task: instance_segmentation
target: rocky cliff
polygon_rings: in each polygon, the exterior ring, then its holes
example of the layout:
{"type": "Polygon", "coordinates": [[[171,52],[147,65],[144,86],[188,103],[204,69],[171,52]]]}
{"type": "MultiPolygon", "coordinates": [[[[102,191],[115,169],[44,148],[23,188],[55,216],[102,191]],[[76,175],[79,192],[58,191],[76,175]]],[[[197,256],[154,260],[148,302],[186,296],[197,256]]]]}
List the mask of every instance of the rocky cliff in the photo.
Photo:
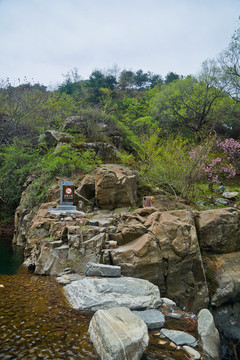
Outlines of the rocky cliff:
{"type": "MultiPolygon", "coordinates": [[[[195,312],[209,306],[213,307],[220,329],[228,334],[239,328],[239,322],[233,309],[239,307],[240,294],[239,277],[240,264],[239,260],[240,244],[240,215],[238,210],[233,208],[216,209],[207,211],[194,211],[182,204],[177,205],[181,208],[177,210],[171,209],[171,203],[157,197],[155,207],[141,208],[137,196],[138,177],[131,170],[119,165],[103,165],[94,174],[86,176],[76,183],[76,201],[77,211],[73,213],[56,212],[55,208],[59,201],[60,187],[56,182],[50,189],[47,196],[48,202],[41,205],[38,210],[30,210],[21,204],[16,213],[14,243],[25,246],[25,264],[37,274],[59,274],[67,267],[76,272],[80,273],[84,271],[86,263],[90,261],[121,266],[123,275],[146,279],[158,286],[162,295],[173,299],[179,306],[195,312]]],[[[236,340],[239,341],[239,335],[235,335],[236,340]]]]}

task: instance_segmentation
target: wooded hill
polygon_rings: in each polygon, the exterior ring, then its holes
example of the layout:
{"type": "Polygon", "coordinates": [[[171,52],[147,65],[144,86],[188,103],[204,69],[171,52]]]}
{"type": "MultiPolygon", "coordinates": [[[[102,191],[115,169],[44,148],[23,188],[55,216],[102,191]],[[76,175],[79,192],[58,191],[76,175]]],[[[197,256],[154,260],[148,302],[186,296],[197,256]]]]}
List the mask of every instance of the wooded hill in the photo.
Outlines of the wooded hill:
{"type": "Polygon", "coordinates": [[[180,196],[195,202],[200,195],[207,199],[215,183],[225,183],[234,187],[235,183],[228,183],[239,173],[240,145],[240,29],[236,29],[228,48],[215,59],[204,62],[200,73],[196,76],[183,76],[170,72],[164,78],[160,75],[142,71],[119,70],[117,66],[105,71],[95,69],[87,80],[82,80],[76,68],[67,73],[62,84],[55,91],[50,91],[43,85],[25,82],[13,86],[7,79],[0,82],[0,151],[1,217],[6,218],[12,215],[19,202],[24,183],[29,175],[35,173],[32,185],[32,207],[42,201],[53,178],[57,176],[74,177],[77,173],[90,171],[101,162],[93,151],[84,149],[81,145],[86,142],[105,142],[113,144],[118,150],[118,161],[136,170],[140,176],[141,186],[153,193],[162,186],[174,196],[180,196]],[[46,144],[45,131],[50,129],[62,131],[72,135],[72,141],[57,152],[46,144]],[[80,132],[63,126],[66,119],[71,116],[79,116],[84,126],[80,132]]]}

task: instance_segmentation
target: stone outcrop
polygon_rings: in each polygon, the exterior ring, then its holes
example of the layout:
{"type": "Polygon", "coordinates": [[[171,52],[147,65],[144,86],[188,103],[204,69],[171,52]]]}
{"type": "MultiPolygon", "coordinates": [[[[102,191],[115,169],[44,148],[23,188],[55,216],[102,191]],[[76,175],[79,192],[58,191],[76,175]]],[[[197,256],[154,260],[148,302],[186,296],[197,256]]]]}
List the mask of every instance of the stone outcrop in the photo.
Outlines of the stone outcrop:
{"type": "Polygon", "coordinates": [[[46,143],[49,147],[54,146],[55,146],[60,143],[70,143],[73,138],[72,136],[66,133],[61,132],[53,130],[46,130],[45,133],[45,139],[46,143]]]}
{"type": "Polygon", "coordinates": [[[120,147],[122,139],[122,136],[118,128],[106,118],[99,119],[99,115],[95,113],[93,109],[92,113],[77,115],[79,116],[71,116],[66,119],[65,120],[62,125],[62,129],[66,131],[70,129],[72,133],[78,133],[82,134],[87,138],[104,139],[108,138],[115,146],[120,147]]]}
{"type": "Polygon", "coordinates": [[[234,343],[239,350],[240,348],[240,321],[239,317],[240,311],[240,301],[232,303],[224,304],[216,308],[214,308],[213,313],[215,324],[226,340],[227,340],[234,343]]]}
{"type": "Polygon", "coordinates": [[[127,308],[121,307],[117,307],[107,310],[100,310],[95,313],[90,323],[89,329],[88,331],[92,342],[98,354],[102,360],[127,360],[125,359],[138,360],[141,358],[143,352],[148,345],[149,340],[147,327],[145,323],[127,308]]]}
{"type": "Polygon", "coordinates": [[[158,307],[161,303],[159,290],[156,286],[145,280],[127,277],[122,278],[84,278],[80,280],[72,282],[71,284],[65,286],[64,290],[68,300],[72,307],[79,310],[89,310],[96,311],[100,309],[108,309],[112,307],[121,306],[127,307],[131,309],[144,309],[148,307],[153,308],[158,307]]]}
{"type": "Polygon", "coordinates": [[[219,266],[215,273],[217,283],[217,287],[214,294],[211,299],[211,304],[215,306],[219,306],[225,303],[240,301],[240,281],[239,277],[240,269],[240,252],[236,252],[234,253],[223,254],[217,256],[217,262],[219,266]]]}
{"type": "Polygon", "coordinates": [[[105,163],[112,163],[116,162],[118,158],[117,153],[117,149],[114,145],[104,142],[92,142],[90,143],[83,143],[81,146],[81,147],[84,151],[89,150],[89,149],[94,151],[94,152],[100,159],[102,161],[105,163]]]}
{"type": "Polygon", "coordinates": [[[158,286],[163,294],[175,300],[183,306],[193,310],[208,304],[208,290],[206,281],[196,232],[193,212],[184,210],[165,212],[161,212],[151,208],[151,210],[141,209],[135,211],[131,214],[122,216],[119,223],[118,228],[122,233],[123,239],[125,229],[128,228],[128,234],[131,234],[130,228],[136,229],[138,226],[141,232],[147,231],[136,239],[111,251],[111,259],[113,264],[121,266],[123,275],[129,275],[149,280],[158,286]]]}
{"type": "Polygon", "coordinates": [[[114,209],[114,208],[127,206],[132,207],[136,205],[137,199],[137,175],[135,174],[129,169],[125,167],[117,165],[106,165],[98,170],[96,174],[95,187],[95,195],[98,205],[103,209],[114,209]]]}
{"type": "Polygon", "coordinates": [[[201,250],[206,252],[215,254],[228,253],[238,251],[240,251],[240,217],[237,209],[231,208],[225,208],[223,209],[217,209],[199,212],[196,217],[196,222],[198,233],[201,250]]]}
{"type": "MultiPolygon", "coordinates": [[[[13,243],[25,246],[25,264],[40,274],[58,274],[68,267],[73,271],[84,273],[85,265],[89,262],[121,266],[123,275],[149,280],[159,287],[162,295],[171,298],[180,306],[195,311],[208,306],[208,284],[211,296],[210,303],[215,306],[227,305],[228,301],[239,301],[237,274],[238,270],[238,261],[233,252],[240,251],[240,215],[238,209],[230,208],[193,212],[188,209],[168,211],[174,204],[168,207],[167,199],[157,196],[154,204],[157,208],[141,208],[129,213],[129,208],[140,202],[137,196],[137,176],[131,170],[119,165],[103,165],[90,175],[81,175],[75,183],[77,209],[86,211],[88,215],[56,213],[49,212],[48,208],[56,207],[60,199],[60,190],[59,181],[55,181],[47,194],[47,203],[41,205],[39,209],[28,209],[27,203],[30,189],[23,194],[23,199],[15,214],[15,233],[13,243]],[[212,268],[213,287],[209,275],[207,284],[205,274],[208,269],[203,267],[202,254],[206,265],[205,258],[216,255],[219,259],[216,269],[212,268]],[[109,245],[115,242],[115,248],[109,245]]],[[[180,207],[187,207],[184,203],[180,207]]]]}
{"type": "Polygon", "coordinates": [[[220,348],[220,339],[218,331],[215,326],[214,320],[212,315],[208,309],[203,309],[199,312],[198,317],[198,332],[200,336],[202,347],[204,354],[204,360],[219,360],[221,359],[220,348]]]}

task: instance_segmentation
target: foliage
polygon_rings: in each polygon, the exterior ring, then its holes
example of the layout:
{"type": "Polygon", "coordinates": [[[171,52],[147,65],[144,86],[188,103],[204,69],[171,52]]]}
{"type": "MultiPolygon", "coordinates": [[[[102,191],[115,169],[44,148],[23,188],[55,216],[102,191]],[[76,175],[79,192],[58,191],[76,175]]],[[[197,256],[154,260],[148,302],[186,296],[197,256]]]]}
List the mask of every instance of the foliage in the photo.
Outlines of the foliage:
{"type": "Polygon", "coordinates": [[[239,102],[240,100],[240,27],[234,33],[228,48],[221,53],[218,59],[220,67],[222,71],[222,80],[224,83],[226,89],[233,98],[239,102]]]}
{"type": "MultiPolygon", "coordinates": [[[[221,181],[225,181],[235,176],[236,174],[235,162],[237,157],[240,153],[240,143],[232,139],[225,139],[224,141],[220,141],[213,137],[208,145],[209,146],[208,151],[202,152],[201,160],[198,164],[198,167],[205,177],[206,181],[208,182],[210,191],[213,192],[213,184],[221,181]]],[[[202,151],[203,145],[198,145],[193,151],[189,153],[191,159],[196,159],[194,158],[199,157],[199,153],[202,151]]]]}
{"type": "Polygon", "coordinates": [[[23,189],[23,185],[27,178],[33,171],[35,169],[39,159],[39,155],[38,150],[32,147],[29,141],[21,141],[15,139],[12,145],[6,147],[2,147],[0,153],[0,162],[1,166],[0,179],[1,196],[3,203],[1,206],[1,217],[6,218],[11,215],[17,206],[23,189]]]}
{"type": "Polygon", "coordinates": [[[201,79],[199,80],[192,76],[188,76],[187,78],[174,81],[167,85],[162,85],[152,101],[152,116],[158,120],[161,127],[167,127],[170,129],[176,129],[185,131],[189,130],[196,135],[198,139],[203,139],[216,128],[219,123],[228,124],[232,115],[234,103],[228,96],[219,89],[211,85],[209,81],[201,79]]]}
{"type": "Polygon", "coordinates": [[[151,184],[154,187],[163,185],[176,195],[186,196],[189,191],[193,188],[197,175],[195,169],[196,161],[189,158],[189,153],[191,145],[187,140],[183,139],[180,135],[176,136],[170,136],[166,138],[161,138],[157,132],[149,137],[145,137],[140,150],[137,151],[138,159],[138,171],[143,185],[151,184]]]}
{"type": "Polygon", "coordinates": [[[78,149],[71,147],[71,145],[62,145],[54,149],[50,149],[48,153],[43,157],[41,163],[39,164],[39,168],[45,177],[49,177],[52,179],[57,176],[73,177],[74,173],[78,171],[89,172],[95,168],[96,164],[100,164],[99,159],[95,155],[93,150],[82,151],[78,149]]]}

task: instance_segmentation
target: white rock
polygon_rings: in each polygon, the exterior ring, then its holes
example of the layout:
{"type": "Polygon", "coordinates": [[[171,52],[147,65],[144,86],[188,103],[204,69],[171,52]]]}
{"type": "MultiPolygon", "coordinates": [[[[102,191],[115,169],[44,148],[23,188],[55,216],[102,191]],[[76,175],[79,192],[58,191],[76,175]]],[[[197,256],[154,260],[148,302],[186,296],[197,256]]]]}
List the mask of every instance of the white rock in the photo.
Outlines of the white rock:
{"type": "Polygon", "coordinates": [[[221,359],[220,350],[220,339],[218,331],[215,326],[214,320],[212,315],[208,309],[202,309],[198,314],[198,332],[200,336],[203,350],[205,355],[205,358],[208,359],[220,360],[221,359]]]}
{"type": "Polygon", "coordinates": [[[128,277],[120,277],[118,278],[84,278],[80,280],[72,282],[71,284],[65,286],[64,289],[66,295],[73,308],[81,310],[85,310],[89,309],[93,311],[96,311],[100,309],[107,309],[118,306],[124,306],[133,309],[144,309],[148,307],[155,308],[161,305],[160,293],[158,287],[146,280],[128,277]]]}
{"type": "Polygon", "coordinates": [[[184,345],[186,346],[183,346],[183,349],[190,355],[192,359],[197,359],[195,360],[201,359],[201,356],[199,352],[192,348],[193,347],[188,346],[184,345]]]}
{"type": "Polygon", "coordinates": [[[129,359],[134,360],[139,360],[141,357],[143,352],[148,345],[149,339],[147,325],[127,308],[121,307],[117,307],[106,310],[100,310],[95,313],[90,323],[88,331],[90,335],[90,338],[94,346],[96,351],[102,360],[125,360],[129,359]]]}

